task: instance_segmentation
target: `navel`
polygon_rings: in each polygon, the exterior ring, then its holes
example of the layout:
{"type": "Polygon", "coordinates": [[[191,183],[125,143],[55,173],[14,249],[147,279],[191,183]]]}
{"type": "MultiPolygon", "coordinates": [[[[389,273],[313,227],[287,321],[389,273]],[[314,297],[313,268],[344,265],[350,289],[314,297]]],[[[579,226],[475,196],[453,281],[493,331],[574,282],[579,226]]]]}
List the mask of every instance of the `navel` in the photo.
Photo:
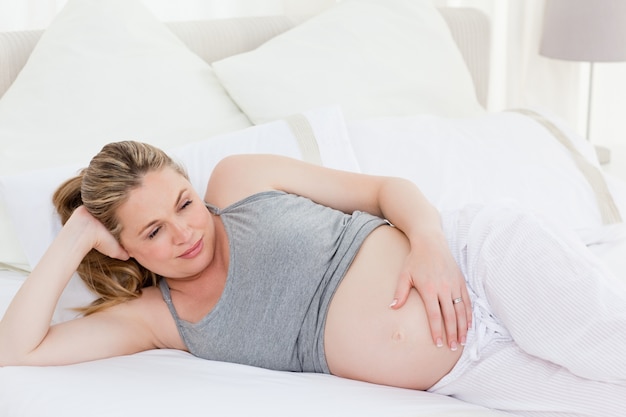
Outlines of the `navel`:
{"type": "Polygon", "coordinates": [[[403,342],[406,338],[405,333],[401,330],[395,330],[392,334],[392,341],[398,343],[403,342]]]}

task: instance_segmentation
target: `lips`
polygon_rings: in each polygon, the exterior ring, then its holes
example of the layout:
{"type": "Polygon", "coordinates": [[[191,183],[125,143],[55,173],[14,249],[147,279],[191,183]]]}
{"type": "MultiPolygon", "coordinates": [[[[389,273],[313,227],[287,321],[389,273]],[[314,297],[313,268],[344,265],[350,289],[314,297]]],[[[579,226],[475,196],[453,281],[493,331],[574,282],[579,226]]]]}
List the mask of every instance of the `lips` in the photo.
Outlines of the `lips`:
{"type": "Polygon", "coordinates": [[[191,247],[186,251],[179,256],[179,258],[188,259],[194,258],[196,256],[200,253],[203,247],[203,241],[204,240],[200,239],[191,247]]]}

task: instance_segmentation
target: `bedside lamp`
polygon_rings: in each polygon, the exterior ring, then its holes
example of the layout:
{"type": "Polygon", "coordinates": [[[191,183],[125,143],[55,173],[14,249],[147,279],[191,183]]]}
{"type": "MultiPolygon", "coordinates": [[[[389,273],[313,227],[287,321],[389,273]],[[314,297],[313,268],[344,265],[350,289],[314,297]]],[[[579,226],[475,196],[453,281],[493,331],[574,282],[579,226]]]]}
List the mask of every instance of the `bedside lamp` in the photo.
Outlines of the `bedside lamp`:
{"type": "MultiPolygon", "coordinates": [[[[547,57],[563,60],[589,62],[588,102],[587,107],[586,139],[590,140],[590,130],[593,81],[593,67],[595,62],[613,62],[626,61],[626,0],[546,0],[540,49],[540,54],[547,57]]],[[[610,161],[609,149],[597,147],[598,157],[603,164],[610,161]]]]}

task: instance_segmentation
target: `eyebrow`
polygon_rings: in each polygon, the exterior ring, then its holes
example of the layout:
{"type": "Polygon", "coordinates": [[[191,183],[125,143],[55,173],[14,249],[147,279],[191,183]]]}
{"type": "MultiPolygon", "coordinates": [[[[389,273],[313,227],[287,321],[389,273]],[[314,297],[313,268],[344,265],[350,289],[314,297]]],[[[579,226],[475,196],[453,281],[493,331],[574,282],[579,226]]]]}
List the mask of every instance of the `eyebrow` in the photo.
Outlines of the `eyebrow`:
{"type": "MultiPolygon", "coordinates": [[[[158,220],[152,220],[142,228],[141,228],[138,233],[138,237],[145,233],[146,230],[152,227],[160,221],[158,220]]],[[[187,190],[186,188],[183,188],[179,193],[175,201],[174,207],[178,206],[181,200],[183,195],[187,190]]]]}

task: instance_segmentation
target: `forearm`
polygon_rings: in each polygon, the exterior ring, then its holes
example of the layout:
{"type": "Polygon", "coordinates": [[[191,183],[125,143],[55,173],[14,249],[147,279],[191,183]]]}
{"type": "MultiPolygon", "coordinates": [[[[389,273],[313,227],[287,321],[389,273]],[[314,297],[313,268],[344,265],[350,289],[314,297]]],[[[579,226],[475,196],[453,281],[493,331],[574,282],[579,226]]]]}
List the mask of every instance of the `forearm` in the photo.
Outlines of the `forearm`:
{"type": "Polygon", "coordinates": [[[35,350],[45,337],[49,330],[52,317],[57,303],[63,291],[85,254],[92,248],[88,235],[85,231],[85,225],[75,223],[64,227],[24,283],[12,301],[0,323],[0,365],[13,362],[35,350]]]}
{"type": "Polygon", "coordinates": [[[442,230],[439,211],[430,203],[416,185],[407,180],[395,178],[388,178],[380,188],[378,198],[381,214],[408,237],[412,245],[420,246],[432,239],[440,240],[444,238],[442,230]]]}

